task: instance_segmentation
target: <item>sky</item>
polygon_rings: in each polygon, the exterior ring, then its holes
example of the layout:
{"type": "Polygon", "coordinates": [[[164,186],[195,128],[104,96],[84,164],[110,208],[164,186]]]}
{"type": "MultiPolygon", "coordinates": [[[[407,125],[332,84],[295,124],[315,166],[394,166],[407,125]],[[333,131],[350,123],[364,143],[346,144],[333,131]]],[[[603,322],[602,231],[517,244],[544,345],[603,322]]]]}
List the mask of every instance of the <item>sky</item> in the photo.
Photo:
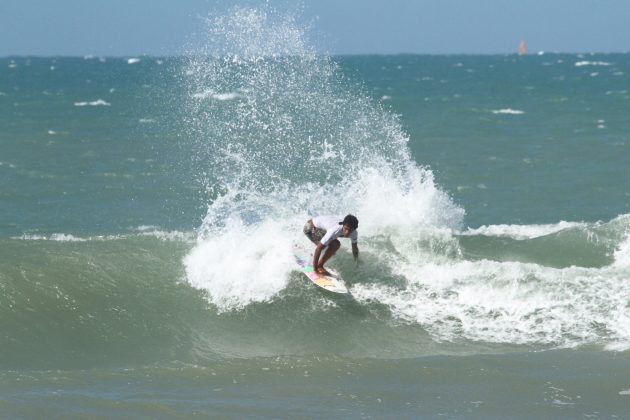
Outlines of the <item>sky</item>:
{"type": "MultiPolygon", "coordinates": [[[[309,23],[318,40],[318,47],[331,54],[393,54],[406,53],[429,54],[503,54],[516,52],[521,38],[527,42],[529,52],[630,52],[630,0],[303,0],[300,21],[309,23]]],[[[56,56],[107,56],[170,55],[181,54],[191,36],[202,29],[201,17],[226,10],[231,5],[255,5],[265,2],[277,9],[293,7],[293,0],[246,0],[242,1],[208,0],[0,0],[0,56],[23,55],[56,56]]]]}

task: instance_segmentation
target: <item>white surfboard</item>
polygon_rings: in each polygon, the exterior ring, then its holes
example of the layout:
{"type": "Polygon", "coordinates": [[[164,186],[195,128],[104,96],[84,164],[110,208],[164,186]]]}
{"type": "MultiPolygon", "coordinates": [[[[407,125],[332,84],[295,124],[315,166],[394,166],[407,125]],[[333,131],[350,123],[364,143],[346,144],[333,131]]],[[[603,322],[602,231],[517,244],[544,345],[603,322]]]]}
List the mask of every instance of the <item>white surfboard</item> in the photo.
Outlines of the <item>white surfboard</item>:
{"type": "Polygon", "coordinates": [[[344,282],[338,274],[332,270],[326,269],[332,274],[329,276],[320,274],[314,271],[312,263],[303,258],[296,256],[297,263],[301,270],[314,284],[323,289],[334,293],[343,294],[348,294],[349,292],[344,282]]]}

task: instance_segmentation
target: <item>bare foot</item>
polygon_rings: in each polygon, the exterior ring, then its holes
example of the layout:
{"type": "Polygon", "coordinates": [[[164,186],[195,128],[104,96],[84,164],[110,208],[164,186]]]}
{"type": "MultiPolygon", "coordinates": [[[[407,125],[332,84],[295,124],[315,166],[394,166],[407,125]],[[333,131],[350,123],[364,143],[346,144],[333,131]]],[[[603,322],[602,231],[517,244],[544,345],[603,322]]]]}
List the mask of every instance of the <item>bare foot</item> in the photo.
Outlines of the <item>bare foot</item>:
{"type": "Polygon", "coordinates": [[[317,273],[322,275],[329,276],[331,275],[325,268],[321,267],[319,267],[316,271],[317,273]]]}

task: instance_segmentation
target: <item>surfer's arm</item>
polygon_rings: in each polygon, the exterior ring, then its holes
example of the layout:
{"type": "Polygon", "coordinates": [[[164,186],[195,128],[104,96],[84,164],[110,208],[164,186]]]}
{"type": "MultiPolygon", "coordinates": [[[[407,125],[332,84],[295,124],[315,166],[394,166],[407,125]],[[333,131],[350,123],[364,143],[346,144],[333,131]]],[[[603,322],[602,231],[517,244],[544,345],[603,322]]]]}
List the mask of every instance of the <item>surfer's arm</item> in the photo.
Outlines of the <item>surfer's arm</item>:
{"type": "Polygon", "coordinates": [[[359,263],[358,262],[359,252],[358,244],[356,243],[352,243],[352,251],[355,262],[359,263]]]}

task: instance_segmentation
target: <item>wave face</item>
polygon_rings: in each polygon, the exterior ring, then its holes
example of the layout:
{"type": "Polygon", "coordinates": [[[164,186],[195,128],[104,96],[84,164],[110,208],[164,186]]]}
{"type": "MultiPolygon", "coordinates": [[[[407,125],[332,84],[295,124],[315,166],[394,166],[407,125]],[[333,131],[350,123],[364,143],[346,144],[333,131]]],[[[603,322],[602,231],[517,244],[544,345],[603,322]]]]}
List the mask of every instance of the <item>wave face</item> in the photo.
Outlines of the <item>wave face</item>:
{"type": "Polygon", "coordinates": [[[79,237],[71,235],[31,236],[0,240],[0,316],[3,334],[0,349],[2,368],[70,368],[96,366],[118,366],[180,357],[188,351],[186,339],[195,318],[190,318],[205,307],[200,297],[173,281],[182,277],[177,261],[189,247],[181,235],[139,233],[107,237],[79,237]]]}
{"type": "Polygon", "coordinates": [[[308,285],[304,277],[271,251],[254,256],[260,241],[244,237],[247,230],[265,236],[284,233],[270,221],[248,227],[234,225],[234,237],[223,237],[224,248],[216,248],[212,238],[194,239],[195,233],[149,231],[103,237],[80,237],[72,235],[29,236],[0,240],[0,317],[2,324],[0,359],[3,368],[46,368],[54,369],[133,365],[171,361],[202,364],[224,359],[311,355],[359,358],[402,358],[432,355],[458,355],[591,346],[608,350],[626,350],[630,345],[627,303],[630,296],[626,281],[630,272],[630,216],[621,216],[607,223],[564,223],[536,226],[497,225],[457,233],[431,227],[368,235],[362,239],[363,263],[357,268],[348,252],[340,253],[335,262],[350,287],[352,299],[325,294],[308,285]],[[255,265],[264,266],[269,272],[249,275],[255,265]],[[213,271],[218,263],[225,271],[217,274],[213,271]]]}

